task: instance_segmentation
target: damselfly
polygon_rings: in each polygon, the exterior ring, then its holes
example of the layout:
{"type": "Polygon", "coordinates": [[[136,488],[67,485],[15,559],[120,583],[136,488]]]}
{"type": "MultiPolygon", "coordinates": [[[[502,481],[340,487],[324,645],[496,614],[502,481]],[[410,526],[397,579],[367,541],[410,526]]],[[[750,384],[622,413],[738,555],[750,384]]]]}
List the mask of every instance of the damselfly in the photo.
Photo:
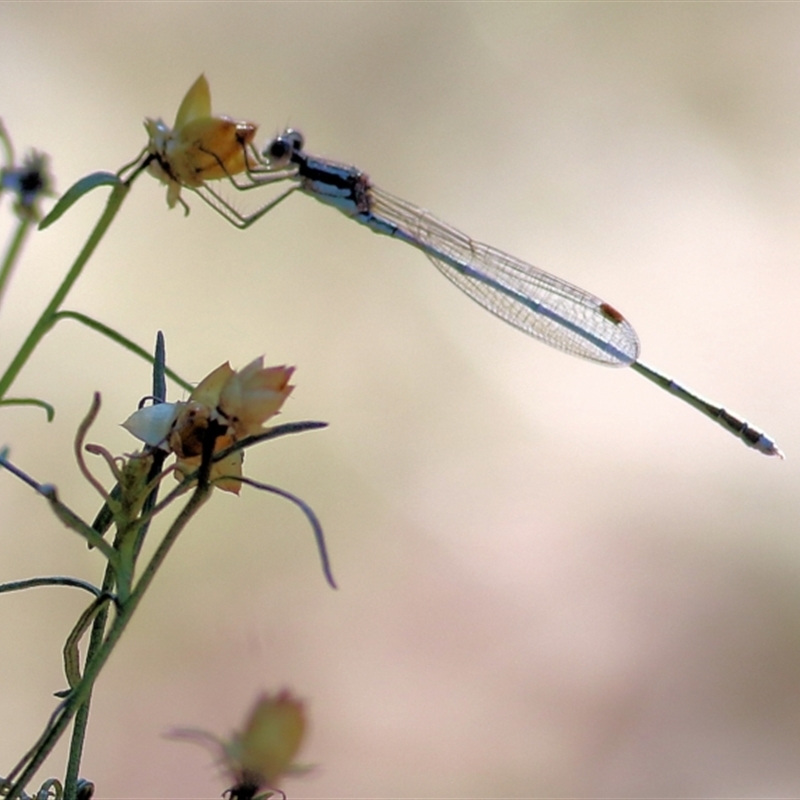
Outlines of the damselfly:
{"type": "Polygon", "coordinates": [[[609,366],[627,366],[693,407],[763,454],[784,457],[771,438],[720,406],[705,399],[640,361],[638,335],[624,316],[611,305],[583,289],[488,245],[479,243],[420,208],[376,187],[360,169],[306,153],[302,134],[290,128],[270,142],[260,154],[254,145],[255,125],[211,116],[208,88],[202,75],[182,103],[173,132],[161,122],[148,121],[151,141],[133,175],[146,166],[170,186],[169,203],[174,206],[180,187],[191,189],[235,226],[245,229],[297,190],[333,207],[377,233],[391,236],[422,251],[449,280],[489,311],[525,333],[563,351],[609,366]],[[226,176],[237,189],[248,189],[281,181],[291,184],[285,191],[251,215],[243,215],[206,181],[226,176]]]}

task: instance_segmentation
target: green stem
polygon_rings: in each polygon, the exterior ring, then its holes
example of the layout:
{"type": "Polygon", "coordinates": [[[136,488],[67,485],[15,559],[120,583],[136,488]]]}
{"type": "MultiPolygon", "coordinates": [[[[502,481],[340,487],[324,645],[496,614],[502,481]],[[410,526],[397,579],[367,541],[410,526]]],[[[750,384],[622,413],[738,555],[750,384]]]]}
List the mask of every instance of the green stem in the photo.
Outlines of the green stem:
{"type": "Polygon", "coordinates": [[[26,237],[32,226],[32,220],[29,218],[21,218],[18,226],[2,264],[0,267],[0,302],[1,304],[9,280],[12,273],[22,246],[26,237]]]}
{"type": "MultiPolygon", "coordinates": [[[[91,698],[92,686],[89,686],[85,700],[77,710],[73,727],[64,785],[66,796],[75,800],[85,737],[87,729],[91,698]]],[[[90,639],[85,661],[87,665],[96,658],[96,654],[102,643],[108,618],[108,606],[104,606],[99,612],[93,623],[90,639]]],[[[106,568],[102,587],[103,591],[113,592],[115,581],[115,572],[109,563],[106,568]]]]}
{"type": "MultiPolygon", "coordinates": [[[[212,487],[200,483],[189,500],[173,523],[142,574],[133,591],[112,625],[104,641],[102,635],[108,611],[101,611],[94,625],[83,678],[67,701],[70,707],[57,721],[8,795],[8,800],[13,800],[15,790],[22,789],[53,748],[77,708],[64,787],[64,800],[76,800],[77,782],[81,757],[88,719],[89,706],[93,684],[124,630],[155,575],[181,531],[209,496],[212,487]]],[[[107,570],[106,578],[114,581],[107,570]]]]}
{"type": "MultiPolygon", "coordinates": [[[[118,614],[105,638],[92,655],[91,660],[87,657],[83,678],[70,694],[53,718],[41,737],[14,772],[23,769],[4,797],[8,800],[19,798],[24,788],[54,748],[72,718],[79,712],[83,718],[88,716],[88,705],[94,683],[125,629],[143,596],[180,533],[210,495],[211,487],[206,481],[200,481],[191,497],[171,526],[141,576],[127,602],[118,614]]],[[[76,800],[77,778],[86,725],[85,718],[80,731],[74,732],[69,761],[64,800],[76,800]]],[[[94,625],[99,628],[101,614],[94,625]]],[[[91,637],[96,640],[94,628],[91,637]]],[[[113,581],[108,572],[106,578],[113,581]]]]}
{"type": "Polygon", "coordinates": [[[54,323],[56,313],[74,284],[117,213],[128,191],[128,185],[118,183],[112,190],[105,209],[70,270],[36,323],[18,352],[0,379],[0,399],[3,398],[32,353],[38,344],[54,323]]]}
{"type": "MultiPolygon", "coordinates": [[[[75,800],[79,786],[80,766],[87,729],[91,698],[91,687],[85,701],[77,711],[73,728],[65,778],[65,795],[70,800],[75,800]]],[[[158,331],[154,359],[153,386],[153,396],[162,402],[166,402],[165,359],[165,346],[163,333],[158,331]]],[[[87,664],[94,660],[102,643],[107,621],[108,607],[104,607],[99,613],[94,622],[85,661],[87,664]]],[[[157,483],[148,495],[142,510],[143,515],[151,511],[156,502],[158,491],[157,483]]],[[[152,480],[158,475],[163,464],[165,454],[156,453],[150,473],[148,477],[152,480]]],[[[108,564],[104,578],[103,587],[108,593],[114,589],[115,573],[108,564]]],[[[140,545],[149,525],[149,519],[142,521],[137,539],[140,545]]],[[[132,559],[138,558],[138,546],[132,559]]],[[[114,490],[120,490],[118,484],[114,490]]],[[[59,312],[64,315],[70,312],[59,312]]]]}

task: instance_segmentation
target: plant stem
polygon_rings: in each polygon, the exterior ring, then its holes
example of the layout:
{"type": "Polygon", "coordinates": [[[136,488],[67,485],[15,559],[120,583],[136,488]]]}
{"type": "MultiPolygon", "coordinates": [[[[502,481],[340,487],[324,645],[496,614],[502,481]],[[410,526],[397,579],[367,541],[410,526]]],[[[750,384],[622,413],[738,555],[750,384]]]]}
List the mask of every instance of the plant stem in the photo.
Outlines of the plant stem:
{"type": "Polygon", "coordinates": [[[0,267],[0,304],[2,302],[3,297],[23,243],[32,225],[32,220],[28,218],[21,218],[18,226],[2,264],[0,267]]]}
{"type": "MultiPolygon", "coordinates": [[[[77,794],[80,765],[87,728],[91,694],[91,688],[84,703],[77,711],[72,734],[64,785],[66,799],[73,800],[77,794]]],[[[157,335],[154,362],[152,394],[160,402],[166,402],[165,363],[166,359],[164,335],[160,330],[157,335]]],[[[105,607],[100,612],[94,622],[85,660],[87,664],[94,659],[103,639],[109,609],[105,607]]],[[[165,455],[161,450],[154,454],[154,460],[148,478],[148,483],[160,473],[165,455]]],[[[151,511],[156,502],[160,484],[156,483],[144,502],[142,511],[143,515],[151,511]]],[[[110,592],[114,587],[116,573],[108,564],[103,583],[103,589],[110,592]]],[[[151,522],[147,520],[141,523],[137,538],[139,547],[151,522]]],[[[138,545],[132,558],[134,562],[138,556],[138,545]]],[[[70,312],[60,312],[57,316],[61,317],[70,312]]]]}
{"type": "MultiPolygon", "coordinates": [[[[87,690],[85,701],[81,704],[76,713],[71,739],[64,785],[65,798],[75,799],[82,755],[88,720],[91,699],[92,685],[87,690]]],[[[93,623],[90,639],[85,661],[87,665],[94,659],[97,652],[103,641],[108,615],[108,605],[98,613],[93,623]]],[[[109,562],[106,568],[102,587],[103,591],[113,591],[115,580],[115,571],[109,562]]]]}
{"type": "Polygon", "coordinates": [[[116,215],[128,191],[129,186],[120,183],[113,188],[103,213],[62,283],[41,315],[18,352],[0,379],[0,399],[3,398],[39,342],[50,329],[56,319],[55,315],[116,215]]]}
{"type": "MultiPolygon", "coordinates": [[[[143,573],[123,608],[113,623],[104,641],[102,636],[107,616],[106,610],[99,613],[94,625],[83,678],[67,702],[77,710],[64,786],[64,800],[75,800],[80,763],[88,718],[89,706],[93,684],[158,570],[181,531],[208,497],[211,490],[210,486],[199,483],[191,497],[171,526],[143,573]]],[[[55,745],[72,714],[64,714],[56,724],[61,730],[53,730],[52,735],[42,745],[20,778],[12,789],[23,788],[27,780],[44,760],[55,745]]],[[[106,580],[110,580],[113,587],[113,576],[108,569],[102,588],[106,589],[106,580]]],[[[7,800],[11,800],[14,796],[10,791],[7,800]]]]}

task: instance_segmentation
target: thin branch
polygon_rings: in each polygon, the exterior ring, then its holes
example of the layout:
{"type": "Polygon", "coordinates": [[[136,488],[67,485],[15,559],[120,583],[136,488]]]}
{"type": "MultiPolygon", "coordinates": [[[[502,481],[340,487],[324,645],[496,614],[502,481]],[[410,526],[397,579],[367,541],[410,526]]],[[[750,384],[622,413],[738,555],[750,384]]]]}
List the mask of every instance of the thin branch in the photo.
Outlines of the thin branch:
{"type": "Polygon", "coordinates": [[[0,467],[5,468],[48,500],[54,513],[65,525],[81,535],[91,544],[97,547],[116,568],[118,557],[116,551],[92,528],[84,522],[81,518],[58,499],[56,487],[50,484],[41,484],[7,460],[8,447],[0,450],[0,467]]]}

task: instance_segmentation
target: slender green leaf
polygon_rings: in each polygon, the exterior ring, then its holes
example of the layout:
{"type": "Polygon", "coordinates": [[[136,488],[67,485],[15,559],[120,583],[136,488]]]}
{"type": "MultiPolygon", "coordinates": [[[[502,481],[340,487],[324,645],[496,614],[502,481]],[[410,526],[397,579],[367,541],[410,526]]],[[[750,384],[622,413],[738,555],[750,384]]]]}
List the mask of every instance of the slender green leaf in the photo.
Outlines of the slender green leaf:
{"type": "Polygon", "coordinates": [[[102,590],[83,580],[67,576],[46,576],[19,580],[0,584],[0,593],[4,593],[14,591],[43,586],[64,586],[78,588],[85,590],[98,597],[102,594],[102,590]]]}
{"type": "Polygon", "coordinates": [[[65,675],[71,690],[75,689],[81,680],[79,645],[81,639],[97,615],[111,599],[108,595],[102,595],[94,600],[92,604],[82,613],[73,629],[67,638],[63,650],[63,659],[65,675]]]}
{"type": "MultiPolygon", "coordinates": [[[[79,312],[66,310],[56,312],[53,316],[54,322],[64,319],[72,319],[98,332],[137,355],[151,363],[155,363],[155,358],[146,350],[117,331],[93,318],[79,312]]],[[[163,373],[186,391],[191,392],[194,386],[182,378],[169,368],[163,367],[163,373]]]]}
{"type": "Polygon", "coordinates": [[[54,407],[50,404],[42,400],[35,398],[6,398],[1,400],[0,401],[0,405],[29,405],[39,407],[45,410],[47,417],[47,421],[50,422],[53,420],[55,412],[54,407]]]}
{"type": "Polygon", "coordinates": [[[59,199],[51,210],[39,225],[39,230],[44,230],[60,218],[69,208],[89,191],[102,186],[117,186],[122,182],[117,175],[106,172],[96,172],[84,177],[78,181],[63,195],[59,199]]]}

